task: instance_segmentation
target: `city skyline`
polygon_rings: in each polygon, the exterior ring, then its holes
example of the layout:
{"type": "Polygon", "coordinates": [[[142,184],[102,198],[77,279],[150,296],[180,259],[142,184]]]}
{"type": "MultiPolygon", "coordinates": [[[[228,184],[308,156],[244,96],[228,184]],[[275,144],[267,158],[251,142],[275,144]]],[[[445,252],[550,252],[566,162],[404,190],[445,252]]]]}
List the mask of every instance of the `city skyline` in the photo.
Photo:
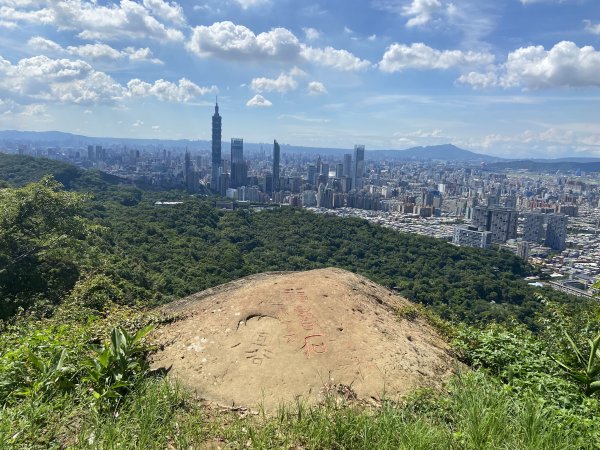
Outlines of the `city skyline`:
{"type": "Polygon", "coordinates": [[[56,2],[0,0],[0,128],[37,131],[56,130],[94,136],[211,140],[211,132],[204,124],[216,94],[227,112],[227,124],[223,128],[223,141],[242,135],[247,142],[267,142],[275,125],[279,141],[302,146],[348,148],[363,142],[368,149],[395,149],[450,143],[469,150],[507,158],[530,157],[600,156],[598,74],[600,69],[600,12],[593,1],[505,0],[489,6],[470,1],[418,0],[376,0],[358,3],[347,9],[342,1],[316,2],[253,0],[210,1],[194,5],[156,0],[110,2],[66,1],[56,2]]]}

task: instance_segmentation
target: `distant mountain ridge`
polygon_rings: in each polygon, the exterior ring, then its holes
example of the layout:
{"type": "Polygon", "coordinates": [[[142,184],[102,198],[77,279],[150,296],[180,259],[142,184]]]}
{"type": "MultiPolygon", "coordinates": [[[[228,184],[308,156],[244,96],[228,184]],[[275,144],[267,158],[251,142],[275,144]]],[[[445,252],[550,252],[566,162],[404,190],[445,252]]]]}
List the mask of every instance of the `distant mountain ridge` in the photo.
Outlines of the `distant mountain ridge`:
{"type": "MultiPolygon", "coordinates": [[[[211,147],[211,142],[206,140],[197,140],[181,139],[177,140],[100,137],[92,137],[57,131],[36,132],[32,131],[0,130],[0,146],[10,144],[31,144],[68,147],[84,147],[88,145],[121,145],[131,147],[139,146],[150,147],[197,151],[209,151],[211,147]]],[[[413,161],[430,161],[428,160],[480,163],[495,163],[522,160],[515,158],[503,158],[475,152],[463,149],[451,144],[414,147],[402,150],[366,150],[367,159],[371,158],[413,161]]],[[[321,155],[339,156],[346,153],[352,153],[352,149],[320,147],[310,147],[281,144],[282,153],[299,153],[321,155]]],[[[272,143],[256,143],[244,142],[244,150],[249,153],[264,152],[268,154],[271,149],[272,143]]],[[[573,157],[556,159],[534,159],[535,162],[600,162],[600,158],[573,157]]],[[[228,142],[223,142],[223,150],[228,149],[228,142]]]]}

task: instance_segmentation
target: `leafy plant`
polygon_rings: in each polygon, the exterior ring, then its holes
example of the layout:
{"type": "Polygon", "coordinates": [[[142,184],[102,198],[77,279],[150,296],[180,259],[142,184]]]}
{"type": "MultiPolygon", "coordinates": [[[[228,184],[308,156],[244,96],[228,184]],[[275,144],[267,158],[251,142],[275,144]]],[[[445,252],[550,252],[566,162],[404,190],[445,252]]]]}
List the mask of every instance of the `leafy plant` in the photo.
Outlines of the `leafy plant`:
{"type": "Polygon", "coordinates": [[[570,366],[560,361],[554,359],[562,368],[566,370],[570,377],[582,385],[586,395],[591,395],[596,392],[600,392],[600,334],[593,340],[589,340],[590,351],[586,360],[581,351],[569,334],[565,332],[566,337],[569,342],[577,360],[578,366],[570,366]]]}
{"type": "Polygon", "coordinates": [[[133,388],[137,379],[148,371],[148,364],[146,360],[146,356],[149,349],[143,342],[143,338],[155,328],[149,324],[132,335],[119,326],[112,328],[110,341],[104,344],[104,346],[96,350],[96,355],[88,361],[88,371],[86,379],[90,383],[90,387],[94,400],[98,404],[110,405],[119,400],[125,393],[133,388]]]}

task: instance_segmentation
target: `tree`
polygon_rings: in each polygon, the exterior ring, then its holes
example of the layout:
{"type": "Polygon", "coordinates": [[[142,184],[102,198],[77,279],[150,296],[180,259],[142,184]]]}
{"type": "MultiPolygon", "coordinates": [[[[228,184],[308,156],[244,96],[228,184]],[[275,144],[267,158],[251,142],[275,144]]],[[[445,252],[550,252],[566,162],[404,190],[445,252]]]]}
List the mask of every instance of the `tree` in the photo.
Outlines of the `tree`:
{"type": "Polygon", "coordinates": [[[73,286],[78,277],[78,271],[75,263],[76,257],[85,237],[92,229],[80,215],[86,197],[78,193],[65,192],[62,185],[49,175],[38,182],[16,189],[5,188],[0,190],[0,300],[3,304],[0,310],[0,318],[6,318],[13,314],[18,307],[26,308],[42,298],[54,303],[68,290],[73,286]]]}

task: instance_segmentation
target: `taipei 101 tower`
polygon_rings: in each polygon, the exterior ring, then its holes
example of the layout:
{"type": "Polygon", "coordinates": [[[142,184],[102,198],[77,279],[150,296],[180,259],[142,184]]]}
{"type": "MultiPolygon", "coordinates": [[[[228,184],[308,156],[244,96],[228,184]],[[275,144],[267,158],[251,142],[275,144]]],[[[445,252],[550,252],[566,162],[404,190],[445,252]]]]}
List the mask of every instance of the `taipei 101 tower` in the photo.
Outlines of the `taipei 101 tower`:
{"type": "Polygon", "coordinates": [[[218,101],[216,101],[215,108],[215,112],[212,118],[212,166],[211,189],[216,193],[220,192],[219,180],[220,182],[221,155],[222,122],[222,120],[219,111],[218,101]]]}

